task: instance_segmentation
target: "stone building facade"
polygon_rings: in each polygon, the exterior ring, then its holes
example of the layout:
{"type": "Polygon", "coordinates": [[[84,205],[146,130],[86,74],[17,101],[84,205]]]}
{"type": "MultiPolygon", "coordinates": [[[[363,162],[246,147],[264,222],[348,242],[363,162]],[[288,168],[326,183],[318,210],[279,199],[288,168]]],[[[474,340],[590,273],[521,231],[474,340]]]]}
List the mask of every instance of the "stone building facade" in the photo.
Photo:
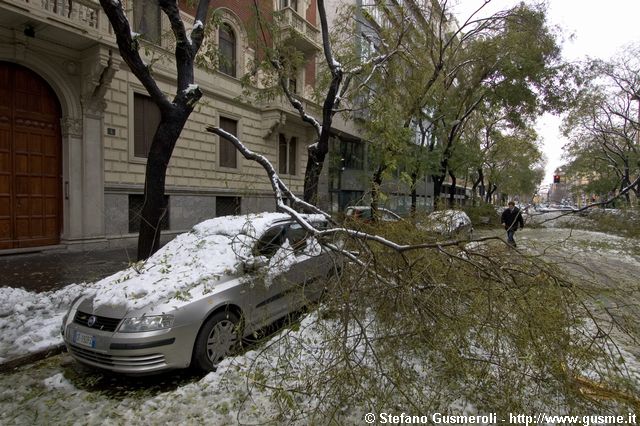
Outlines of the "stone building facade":
{"type": "MultiPolygon", "coordinates": [[[[144,187],[145,149],[154,120],[154,112],[145,90],[120,57],[109,22],[95,0],[45,0],[41,1],[7,0],[0,3],[0,254],[45,247],[83,249],[131,243],[137,237],[138,215],[144,187]]],[[[314,141],[313,131],[283,99],[258,103],[243,94],[241,79],[256,58],[256,45],[250,39],[250,28],[255,19],[252,2],[215,1],[222,22],[207,39],[230,60],[213,68],[198,68],[195,79],[204,94],[181,135],[168,168],[167,187],[169,214],[164,233],[168,238],[204,219],[228,214],[272,210],[275,205],[264,171],[254,163],[247,161],[204,128],[209,125],[229,126],[248,147],[268,157],[295,193],[302,193],[307,144],[314,141]]],[[[284,37],[305,55],[306,63],[296,74],[294,91],[311,111],[318,107],[308,100],[316,78],[316,58],[321,49],[316,0],[260,0],[261,8],[281,27],[284,37]]],[[[175,92],[175,74],[167,18],[147,10],[154,2],[130,0],[125,6],[135,31],[143,31],[142,47],[162,90],[171,98],[175,92]]],[[[193,24],[193,17],[183,14],[187,29],[193,24]]]]}
{"type": "MultiPolygon", "coordinates": [[[[130,243],[137,237],[138,216],[144,185],[145,151],[155,116],[145,90],[120,57],[108,19],[94,0],[45,0],[41,1],[7,0],[0,3],[0,254],[45,246],[81,249],[130,243]]],[[[231,0],[216,2],[222,23],[209,38],[230,60],[213,70],[197,69],[196,80],[204,94],[177,143],[166,177],[169,214],[164,233],[168,238],[206,218],[229,214],[271,210],[275,205],[264,171],[238,154],[204,128],[210,124],[230,127],[248,147],[268,157],[295,192],[302,193],[307,144],[313,142],[314,133],[282,99],[260,104],[242,96],[241,79],[256,58],[256,48],[250,41],[251,9],[231,0]]],[[[309,99],[316,77],[316,57],[321,48],[316,3],[311,0],[261,0],[261,8],[275,14],[279,26],[295,35],[289,39],[305,54],[306,62],[292,85],[309,110],[318,109],[309,99]]],[[[153,2],[132,0],[125,7],[134,26],[143,26],[148,40],[141,43],[162,90],[171,98],[176,90],[167,20],[146,10],[153,2]]],[[[184,12],[186,27],[193,25],[193,18],[184,12]]],[[[354,132],[348,123],[342,123],[342,132],[354,132]]]]}

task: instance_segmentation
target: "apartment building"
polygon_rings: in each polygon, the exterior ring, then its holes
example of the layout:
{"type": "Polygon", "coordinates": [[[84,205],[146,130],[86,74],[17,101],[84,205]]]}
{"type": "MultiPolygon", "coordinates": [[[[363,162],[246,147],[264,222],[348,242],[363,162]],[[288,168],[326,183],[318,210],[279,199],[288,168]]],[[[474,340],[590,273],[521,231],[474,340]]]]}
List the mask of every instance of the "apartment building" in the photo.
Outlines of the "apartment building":
{"type": "MultiPolygon", "coordinates": [[[[158,111],[145,90],[120,57],[109,22],[96,0],[1,0],[0,5],[0,251],[5,253],[45,246],[59,246],[71,249],[121,244],[136,238],[143,194],[146,154],[158,120],[158,111]]],[[[260,53],[251,35],[256,20],[250,2],[223,0],[212,2],[222,20],[206,41],[217,48],[222,59],[212,67],[200,67],[195,78],[204,95],[181,134],[167,172],[168,216],[163,233],[169,237],[204,219],[228,214],[272,210],[275,205],[264,170],[241,157],[232,145],[205,131],[206,125],[218,125],[238,135],[248,147],[268,157],[294,192],[302,193],[307,144],[315,139],[312,129],[301,121],[297,113],[282,99],[258,103],[242,95],[241,77],[246,74],[260,53]]],[[[281,36],[304,54],[306,62],[289,85],[310,111],[318,108],[309,99],[316,80],[316,59],[322,48],[315,0],[261,0],[259,4],[283,30],[281,36]]],[[[152,0],[129,0],[124,6],[134,30],[142,35],[142,48],[163,91],[171,98],[175,92],[175,78],[169,24],[152,0]]],[[[353,130],[349,123],[337,123],[336,134],[349,135],[353,130]]],[[[186,27],[193,26],[193,17],[183,11],[186,27]]]]}

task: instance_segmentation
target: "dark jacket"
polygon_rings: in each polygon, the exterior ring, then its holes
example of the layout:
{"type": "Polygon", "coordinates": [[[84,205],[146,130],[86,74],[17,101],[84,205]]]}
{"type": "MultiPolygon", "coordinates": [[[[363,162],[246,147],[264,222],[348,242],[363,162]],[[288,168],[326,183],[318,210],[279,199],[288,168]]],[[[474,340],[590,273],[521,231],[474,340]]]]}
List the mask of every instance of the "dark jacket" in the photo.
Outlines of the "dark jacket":
{"type": "Polygon", "coordinates": [[[517,227],[524,228],[524,222],[520,210],[515,206],[512,212],[508,207],[504,210],[501,216],[501,223],[505,224],[505,229],[515,231],[519,228],[517,227]]]}

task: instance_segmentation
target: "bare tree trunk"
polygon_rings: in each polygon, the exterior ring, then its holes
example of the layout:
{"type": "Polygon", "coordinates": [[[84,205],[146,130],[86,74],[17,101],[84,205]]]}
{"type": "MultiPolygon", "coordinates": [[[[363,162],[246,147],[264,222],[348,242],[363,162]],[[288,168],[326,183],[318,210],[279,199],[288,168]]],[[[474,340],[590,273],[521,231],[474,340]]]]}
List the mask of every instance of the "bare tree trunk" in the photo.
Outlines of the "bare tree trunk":
{"type": "Polygon", "coordinates": [[[315,144],[309,147],[305,174],[303,200],[314,205],[318,205],[318,188],[320,176],[322,171],[325,158],[328,151],[328,141],[325,145],[315,144]]]}
{"type": "Polygon", "coordinates": [[[477,205],[477,201],[478,195],[481,199],[484,195],[484,178],[482,168],[478,168],[478,178],[474,181],[472,189],[472,205],[475,206],[477,205]],[[481,184],[482,185],[479,192],[478,194],[478,188],[481,184]]]}
{"type": "Polygon", "coordinates": [[[456,184],[457,180],[456,177],[450,169],[449,172],[449,177],[450,175],[452,181],[451,185],[449,189],[449,207],[453,208],[454,206],[455,208],[455,200],[456,188],[457,190],[456,184]]]}
{"type": "Polygon", "coordinates": [[[146,259],[158,249],[160,237],[160,222],[167,212],[165,200],[165,187],[166,171],[174,148],[185,124],[195,105],[202,96],[200,89],[194,85],[194,59],[204,38],[204,28],[209,6],[209,0],[198,0],[195,19],[204,25],[194,26],[188,34],[180,13],[178,2],[170,0],[158,0],[158,5],[169,20],[171,28],[176,40],[175,50],[176,78],[176,94],[171,102],[158,85],[147,64],[139,54],[140,46],[127,18],[123,4],[119,1],[100,0],[101,5],[113,29],[121,56],[133,74],[137,77],[161,112],[161,121],[155,133],[148,156],[145,177],[145,187],[138,243],[138,259],[146,259]]]}
{"type": "Polygon", "coordinates": [[[161,233],[161,223],[167,212],[167,207],[165,197],[165,190],[166,172],[172,153],[182,129],[191,111],[183,110],[167,118],[163,117],[155,134],[147,160],[145,180],[144,202],[141,212],[137,259],[146,259],[158,250],[161,233]]]}
{"type": "Polygon", "coordinates": [[[434,198],[433,202],[434,206],[434,210],[438,210],[441,200],[440,201],[440,196],[442,189],[442,188],[444,181],[444,175],[432,175],[432,177],[434,188],[434,198]]]}
{"type": "Polygon", "coordinates": [[[493,184],[490,181],[489,183],[489,187],[486,192],[486,195],[485,202],[490,203],[491,203],[491,199],[493,195],[497,189],[497,185],[493,184]]]}
{"type": "Polygon", "coordinates": [[[418,175],[415,171],[411,173],[411,199],[410,216],[415,217],[417,210],[417,183],[418,175]]]}
{"type": "Polygon", "coordinates": [[[372,217],[373,222],[378,220],[378,213],[380,190],[383,180],[382,176],[387,167],[386,165],[380,164],[377,168],[372,177],[371,199],[372,217]]]}

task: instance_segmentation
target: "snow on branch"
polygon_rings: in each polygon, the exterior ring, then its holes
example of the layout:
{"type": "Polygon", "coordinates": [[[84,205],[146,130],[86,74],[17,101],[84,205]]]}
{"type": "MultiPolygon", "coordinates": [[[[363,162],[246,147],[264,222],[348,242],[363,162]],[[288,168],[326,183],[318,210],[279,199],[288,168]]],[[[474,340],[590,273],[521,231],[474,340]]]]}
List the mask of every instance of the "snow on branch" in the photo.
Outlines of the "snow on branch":
{"type": "Polygon", "coordinates": [[[302,102],[295,97],[291,92],[286,82],[286,79],[283,75],[280,79],[280,84],[289,102],[293,108],[297,110],[302,120],[303,121],[311,125],[315,130],[318,137],[322,132],[322,125],[312,116],[307,113],[302,102]]]}
{"type": "Polygon", "coordinates": [[[159,0],[158,3],[160,7],[169,19],[172,31],[178,44],[184,44],[192,48],[190,37],[187,34],[183,20],[181,18],[179,9],[176,1],[168,0],[159,0]]]}
{"type": "Polygon", "coordinates": [[[326,61],[329,68],[334,78],[337,73],[340,73],[341,65],[334,57],[329,36],[329,30],[324,0],[318,0],[317,2],[319,18],[320,18],[322,40],[323,42],[323,49],[326,61]]]}
{"type": "MultiPolygon", "coordinates": [[[[439,249],[443,247],[459,245],[460,241],[454,240],[442,242],[417,244],[411,245],[399,244],[380,236],[360,231],[342,227],[336,227],[325,230],[319,230],[310,223],[296,210],[287,204],[285,198],[292,201],[293,206],[299,206],[312,213],[320,214],[335,225],[330,215],[317,207],[298,198],[280,178],[271,162],[264,156],[254,152],[248,148],[234,135],[220,128],[213,126],[208,126],[205,130],[231,142],[246,159],[257,162],[265,169],[273,191],[278,211],[288,214],[307,231],[317,238],[328,237],[338,235],[346,235],[361,241],[373,241],[400,253],[415,250],[429,248],[439,249]]],[[[324,243],[332,250],[338,252],[356,263],[362,264],[354,254],[335,245],[324,243]]],[[[499,240],[499,237],[488,237],[473,241],[499,240]]]]}
{"type": "Polygon", "coordinates": [[[170,108],[170,103],[160,89],[152,76],[149,68],[140,55],[139,48],[138,35],[132,29],[122,5],[121,1],[107,0],[100,0],[100,4],[110,23],[113,28],[120,53],[123,59],[137,78],[138,78],[154,101],[162,108],[166,109],[170,108]]]}
{"type": "Polygon", "coordinates": [[[254,152],[248,148],[234,135],[220,128],[212,126],[208,126],[205,130],[231,142],[246,159],[257,162],[264,168],[267,174],[275,196],[277,207],[279,211],[295,213],[295,217],[300,217],[298,213],[286,204],[285,198],[292,200],[294,205],[298,205],[310,212],[320,214],[331,220],[330,216],[315,206],[300,199],[292,192],[276,172],[275,168],[267,158],[260,154],[254,152]]]}

